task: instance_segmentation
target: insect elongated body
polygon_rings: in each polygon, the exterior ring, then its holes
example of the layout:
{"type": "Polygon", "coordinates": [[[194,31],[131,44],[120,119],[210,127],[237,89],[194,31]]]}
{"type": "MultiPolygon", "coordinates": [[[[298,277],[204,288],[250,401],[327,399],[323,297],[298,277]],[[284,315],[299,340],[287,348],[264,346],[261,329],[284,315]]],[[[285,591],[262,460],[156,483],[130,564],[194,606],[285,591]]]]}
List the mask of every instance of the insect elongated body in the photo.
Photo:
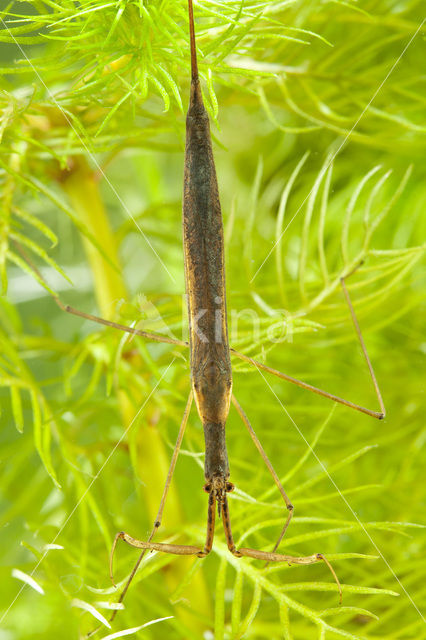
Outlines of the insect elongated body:
{"type": "Polygon", "coordinates": [[[189,321],[192,386],[195,402],[203,425],[205,438],[205,469],[206,489],[214,491],[218,501],[219,513],[222,499],[226,491],[229,469],[225,438],[225,426],[229,411],[232,389],[232,378],[227,323],[224,259],[223,226],[215,166],[213,156],[208,115],[203,103],[198,76],[192,77],[190,104],[187,116],[183,208],[183,236],[185,260],[185,274],[189,321]]]}
{"type": "MultiPolygon", "coordinates": [[[[169,471],[156,523],[148,541],[137,540],[125,532],[119,532],[115,539],[111,555],[111,562],[117,539],[122,539],[135,547],[185,555],[205,556],[210,552],[213,544],[216,505],[222,519],[228,547],[232,554],[238,557],[244,556],[271,561],[283,561],[296,564],[311,564],[321,560],[325,561],[339,585],[334,571],[322,554],[298,557],[274,553],[291,519],[293,507],[246,416],[236,399],[232,395],[232,374],[228,338],[225,281],[223,227],[215,165],[213,155],[208,115],[203,102],[198,73],[192,1],[188,0],[191,52],[191,85],[189,109],[187,114],[183,206],[183,245],[185,260],[185,276],[190,332],[191,390],[169,471]],[[289,511],[279,540],[271,553],[248,548],[237,550],[232,535],[228,503],[226,494],[235,488],[229,481],[229,465],[224,431],[232,399],[275,481],[289,511]],[[205,439],[205,491],[209,494],[206,541],[203,549],[188,545],[179,545],[150,542],[160,524],[165,501],[192,401],[194,397],[203,426],[205,439]]],[[[138,565],[139,560],[127,583],[120,600],[124,595],[138,565]]]]}
{"type": "MultiPolygon", "coordinates": [[[[122,602],[146,550],[203,557],[211,551],[213,543],[216,509],[222,518],[228,549],[236,557],[244,556],[269,562],[284,562],[289,564],[306,565],[322,561],[327,565],[338,585],[341,599],[342,594],[339,582],[333,569],[322,552],[306,556],[292,556],[276,552],[291,520],[293,506],[246,415],[232,392],[231,355],[242,359],[257,368],[331,400],[381,420],[385,411],[378,385],[345,284],[345,274],[340,279],[380,406],[380,411],[373,411],[287,375],[230,348],[228,338],[225,277],[223,227],[208,115],[203,102],[198,72],[194,27],[192,0],[188,0],[191,53],[191,91],[186,123],[186,137],[183,204],[183,245],[185,261],[185,276],[190,334],[191,390],[181,424],[154,526],[147,541],[137,539],[122,531],[116,534],[110,557],[110,574],[112,579],[112,561],[117,541],[121,539],[142,551],[118,600],[122,602]],[[275,483],[288,510],[280,536],[271,552],[248,548],[237,549],[233,541],[227,495],[234,487],[229,480],[230,475],[225,436],[225,428],[232,401],[275,483]],[[156,542],[151,541],[160,527],[168,493],[192,404],[194,398],[203,427],[205,439],[205,491],[209,494],[208,503],[207,532],[204,547],[156,542]]],[[[61,308],[76,315],[150,340],[187,347],[187,343],[173,338],[121,325],[75,309],[54,298],[61,308]]]]}
{"type": "MultiPolygon", "coordinates": [[[[342,593],[336,574],[327,559],[320,552],[307,556],[292,556],[276,552],[292,517],[293,506],[248,419],[232,392],[231,353],[273,374],[335,401],[380,419],[384,416],[384,408],[378,387],[343,280],[342,284],[377,394],[381,409],[380,413],[359,406],[274,370],[230,349],[228,341],[225,278],[223,227],[216,172],[212,148],[209,120],[203,101],[199,78],[196,51],[192,0],[188,0],[191,54],[191,82],[190,99],[186,122],[186,137],[183,204],[183,245],[185,261],[185,278],[188,308],[190,341],[191,391],[182,421],[154,527],[147,541],[138,540],[123,531],[117,534],[111,551],[110,572],[112,578],[112,560],[117,541],[121,539],[142,551],[120,597],[122,601],[146,550],[154,550],[181,555],[205,556],[212,550],[216,510],[222,518],[228,549],[236,557],[244,556],[271,562],[306,565],[322,561],[326,563],[337,583],[341,597],[342,593]],[[229,467],[225,436],[225,429],[231,402],[236,408],[276,484],[288,511],[281,534],[272,552],[248,548],[236,548],[232,535],[227,494],[235,488],[229,480],[229,467]],[[193,399],[203,425],[205,440],[205,490],[209,495],[206,539],[203,549],[196,546],[152,542],[153,537],[160,526],[166,500],[193,399]]],[[[160,336],[120,326],[124,330],[161,341],[160,336]]]]}

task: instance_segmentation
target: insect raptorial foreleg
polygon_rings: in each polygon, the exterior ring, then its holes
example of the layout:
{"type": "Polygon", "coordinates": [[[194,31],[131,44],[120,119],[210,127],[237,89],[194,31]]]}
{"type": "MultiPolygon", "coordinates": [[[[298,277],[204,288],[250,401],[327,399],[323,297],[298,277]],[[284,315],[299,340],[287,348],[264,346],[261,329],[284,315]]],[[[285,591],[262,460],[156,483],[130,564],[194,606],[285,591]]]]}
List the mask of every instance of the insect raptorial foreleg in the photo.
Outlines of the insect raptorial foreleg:
{"type": "Polygon", "coordinates": [[[274,554],[281,542],[289,525],[294,512],[294,508],[284,489],[278,476],[260,442],[247,416],[234,395],[232,395],[232,401],[245,425],[249,433],[265,464],[274,480],[275,483],[285,503],[288,510],[288,514],[282,530],[278,539],[273,549],[274,554]]]}
{"type": "MultiPolygon", "coordinates": [[[[152,530],[145,545],[150,545],[153,538],[161,524],[164,509],[173,474],[175,469],[177,460],[181,446],[193,400],[193,393],[191,389],[188,399],[173,452],[165,484],[155,522],[152,530]]],[[[124,588],[120,595],[118,602],[122,602],[130,585],[145,554],[146,549],[153,549],[153,547],[147,546],[138,546],[143,550],[131,572],[124,588]]],[[[123,532],[119,532],[115,537],[110,556],[110,578],[114,584],[112,566],[114,553],[117,542],[120,538],[131,544],[130,539],[133,541],[135,540],[123,532]]],[[[115,610],[112,615],[111,620],[113,620],[118,610],[115,610]]]]}
{"type": "Polygon", "coordinates": [[[209,554],[212,548],[213,543],[215,526],[216,506],[216,501],[214,496],[211,491],[209,495],[208,507],[207,530],[206,537],[206,541],[203,550],[197,554],[199,558],[200,557],[204,557],[209,554]]]}
{"type": "Polygon", "coordinates": [[[228,547],[231,553],[236,557],[240,557],[244,556],[269,562],[285,562],[289,565],[295,564],[300,565],[308,565],[323,561],[327,565],[335,580],[339,591],[339,600],[342,601],[342,588],[335,572],[330,563],[323,554],[319,553],[308,556],[302,556],[298,557],[248,548],[243,548],[237,549],[234,542],[232,534],[228,503],[225,495],[222,504],[222,519],[228,547]]]}
{"type": "Polygon", "coordinates": [[[124,532],[120,532],[116,534],[113,544],[110,557],[110,573],[111,579],[114,585],[112,566],[112,561],[116,546],[119,539],[123,540],[130,545],[136,548],[143,549],[142,555],[147,550],[179,555],[195,555],[201,558],[206,556],[211,550],[214,536],[215,516],[215,510],[216,500],[212,492],[209,496],[207,529],[206,540],[203,550],[196,546],[188,545],[182,545],[163,543],[158,543],[136,539],[124,532]]]}

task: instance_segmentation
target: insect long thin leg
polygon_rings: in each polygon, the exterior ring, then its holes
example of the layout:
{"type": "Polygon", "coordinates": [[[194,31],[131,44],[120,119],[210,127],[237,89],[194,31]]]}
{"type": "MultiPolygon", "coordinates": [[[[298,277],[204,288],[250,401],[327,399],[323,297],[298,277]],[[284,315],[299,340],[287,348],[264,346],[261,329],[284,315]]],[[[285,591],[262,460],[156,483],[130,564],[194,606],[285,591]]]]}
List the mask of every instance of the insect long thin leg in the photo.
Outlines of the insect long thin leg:
{"type": "Polygon", "coordinates": [[[336,402],[380,420],[385,417],[385,413],[381,410],[380,412],[374,411],[325,391],[270,367],[252,358],[230,348],[231,354],[251,364],[257,368],[267,372],[279,378],[292,383],[301,388],[305,389],[336,402]]]}
{"type": "Polygon", "coordinates": [[[382,397],[375,373],[370,359],[367,350],[351,299],[346,286],[345,280],[352,275],[353,275],[360,265],[358,267],[344,277],[340,279],[344,295],[350,311],[355,330],[363,352],[364,357],[368,367],[370,375],[383,416],[385,416],[386,412],[382,397]]]}
{"type": "Polygon", "coordinates": [[[137,335],[149,340],[163,343],[174,344],[180,346],[188,346],[188,343],[183,341],[158,334],[152,332],[148,332],[123,325],[76,309],[63,303],[57,296],[53,299],[61,309],[66,312],[102,325],[114,328],[133,335],[137,335]]]}
{"type": "Polygon", "coordinates": [[[232,401],[237,410],[249,433],[265,464],[274,480],[275,483],[279,491],[282,496],[288,510],[288,514],[282,530],[278,539],[273,549],[272,553],[275,553],[281,542],[284,536],[292,518],[294,510],[294,508],[283,487],[279,478],[271,463],[258,438],[247,416],[234,395],[232,395],[232,401]]]}
{"type": "Polygon", "coordinates": [[[290,565],[294,564],[301,565],[308,565],[323,561],[327,566],[332,574],[335,581],[338,587],[339,593],[339,601],[341,604],[342,598],[342,589],[336,573],[330,563],[324,555],[319,553],[308,556],[299,556],[299,557],[281,554],[248,548],[243,548],[237,549],[234,542],[232,534],[228,503],[225,495],[222,504],[222,517],[224,529],[228,547],[230,551],[234,556],[239,557],[243,556],[266,561],[267,563],[272,562],[285,562],[290,565]]]}
{"type": "Polygon", "coordinates": [[[237,357],[250,363],[259,369],[263,370],[300,387],[306,389],[331,400],[349,407],[353,409],[379,419],[383,419],[386,414],[385,408],[378,383],[374,371],[362,334],[345,282],[347,278],[354,274],[362,263],[361,263],[348,274],[340,279],[344,295],[350,311],[353,322],[369,371],[370,375],[380,407],[380,412],[374,411],[330,393],[276,370],[232,349],[231,353],[237,357]]]}
{"type": "MultiPolygon", "coordinates": [[[[175,446],[173,452],[167,476],[155,522],[147,542],[150,543],[161,525],[162,517],[168,493],[175,468],[181,445],[185,431],[193,399],[193,393],[191,389],[182,419],[175,446]]],[[[132,581],[145,554],[146,548],[143,546],[143,550],[134,566],[126,583],[120,595],[118,602],[122,602],[132,581]]],[[[116,535],[110,557],[110,572],[111,580],[113,581],[112,563],[115,547],[119,538],[122,537],[121,533],[116,535]]],[[[112,622],[118,610],[115,610],[110,618],[112,622]]]]}
{"type": "MultiPolygon", "coordinates": [[[[130,327],[81,311],[63,303],[57,295],[52,297],[61,310],[66,312],[102,325],[115,328],[121,331],[140,336],[146,339],[154,341],[188,347],[189,343],[151,332],[147,332],[130,327]]],[[[25,261],[37,275],[40,281],[48,286],[46,281],[40,271],[27,254],[21,245],[15,242],[16,247],[25,261]]]]}

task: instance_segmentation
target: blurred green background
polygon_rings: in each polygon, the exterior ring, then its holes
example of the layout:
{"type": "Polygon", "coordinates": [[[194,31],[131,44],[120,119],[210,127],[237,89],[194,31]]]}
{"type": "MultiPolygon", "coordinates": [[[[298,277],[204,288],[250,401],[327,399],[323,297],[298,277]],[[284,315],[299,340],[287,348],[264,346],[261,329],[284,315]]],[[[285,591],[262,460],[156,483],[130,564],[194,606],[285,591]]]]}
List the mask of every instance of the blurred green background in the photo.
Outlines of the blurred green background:
{"type": "MultiPolygon", "coordinates": [[[[137,638],[206,639],[424,638],[424,559],[425,491],[424,364],[425,130],[425,29],[421,1],[308,2],[198,1],[195,6],[198,51],[203,90],[210,115],[224,220],[231,344],[239,350],[289,374],[375,410],[377,402],[338,279],[364,261],[347,283],[385,401],[388,417],[381,423],[234,361],[234,389],[295,506],[295,515],[280,550],[297,555],[325,552],[343,584],[343,604],[339,607],[336,585],[324,564],[305,567],[271,566],[229,555],[219,525],[212,554],[202,561],[152,553],[145,558],[111,630],[102,623],[97,638],[172,616],[133,633],[137,638]]],[[[143,341],[62,312],[53,295],[79,309],[181,339],[187,333],[181,236],[181,196],[189,66],[186,3],[179,0],[41,1],[8,3],[1,11],[0,172],[1,185],[0,268],[3,290],[0,307],[1,491],[0,640],[82,637],[99,624],[95,616],[110,617],[109,604],[118,598],[108,578],[108,556],[115,533],[121,529],[145,540],[152,526],[190,386],[188,352],[183,348],[143,341]]],[[[236,544],[271,550],[286,516],[278,493],[234,408],[227,429],[231,477],[237,488],[229,500],[236,544]]],[[[207,501],[203,486],[203,432],[193,407],[158,540],[198,545],[204,543],[207,501]]],[[[116,581],[124,585],[138,551],[120,543],[115,558],[116,581]]]]}

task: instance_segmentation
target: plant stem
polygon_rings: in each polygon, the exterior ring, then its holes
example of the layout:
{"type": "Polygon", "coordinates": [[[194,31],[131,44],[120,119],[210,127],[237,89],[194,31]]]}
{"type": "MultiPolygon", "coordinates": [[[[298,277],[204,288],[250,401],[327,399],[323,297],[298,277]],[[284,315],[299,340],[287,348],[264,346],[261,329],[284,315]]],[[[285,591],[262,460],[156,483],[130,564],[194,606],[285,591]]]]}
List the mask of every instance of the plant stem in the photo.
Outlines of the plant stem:
{"type": "Polygon", "coordinates": [[[121,268],[116,241],[105,210],[95,176],[84,157],[78,157],[75,161],[75,165],[70,173],[62,183],[62,185],[70,200],[76,213],[85,224],[90,232],[94,235],[110,259],[109,264],[99,252],[86,238],[82,238],[84,246],[93,274],[95,294],[101,315],[109,319],[114,315],[115,305],[119,299],[127,297],[126,288],[121,275],[121,268]]]}
{"type": "MultiPolygon", "coordinates": [[[[93,275],[95,295],[101,314],[108,319],[112,319],[118,299],[127,298],[126,286],[123,279],[117,244],[110,225],[95,175],[83,156],[72,159],[74,163],[73,169],[61,184],[68,196],[76,213],[99,242],[108,256],[112,264],[108,263],[96,248],[86,238],[82,238],[84,246],[93,275]]],[[[166,451],[161,433],[152,420],[146,419],[137,422],[137,456],[138,474],[141,480],[142,502],[152,522],[155,520],[169,463],[169,455],[166,451]]],[[[197,614],[209,615],[211,604],[204,578],[200,571],[194,575],[189,587],[192,593],[197,593],[197,614]]],[[[182,511],[176,487],[171,486],[167,501],[167,522],[171,529],[182,525],[182,511]]],[[[187,572],[189,559],[180,559],[167,568],[165,576],[170,592],[175,591],[187,572]]],[[[124,429],[128,428],[138,410],[123,390],[119,390],[117,396],[124,429]]],[[[180,609],[179,618],[195,633],[201,632],[200,622],[186,609],[180,609]]],[[[137,365],[142,363],[140,356],[132,356],[137,358],[137,365]]]]}

